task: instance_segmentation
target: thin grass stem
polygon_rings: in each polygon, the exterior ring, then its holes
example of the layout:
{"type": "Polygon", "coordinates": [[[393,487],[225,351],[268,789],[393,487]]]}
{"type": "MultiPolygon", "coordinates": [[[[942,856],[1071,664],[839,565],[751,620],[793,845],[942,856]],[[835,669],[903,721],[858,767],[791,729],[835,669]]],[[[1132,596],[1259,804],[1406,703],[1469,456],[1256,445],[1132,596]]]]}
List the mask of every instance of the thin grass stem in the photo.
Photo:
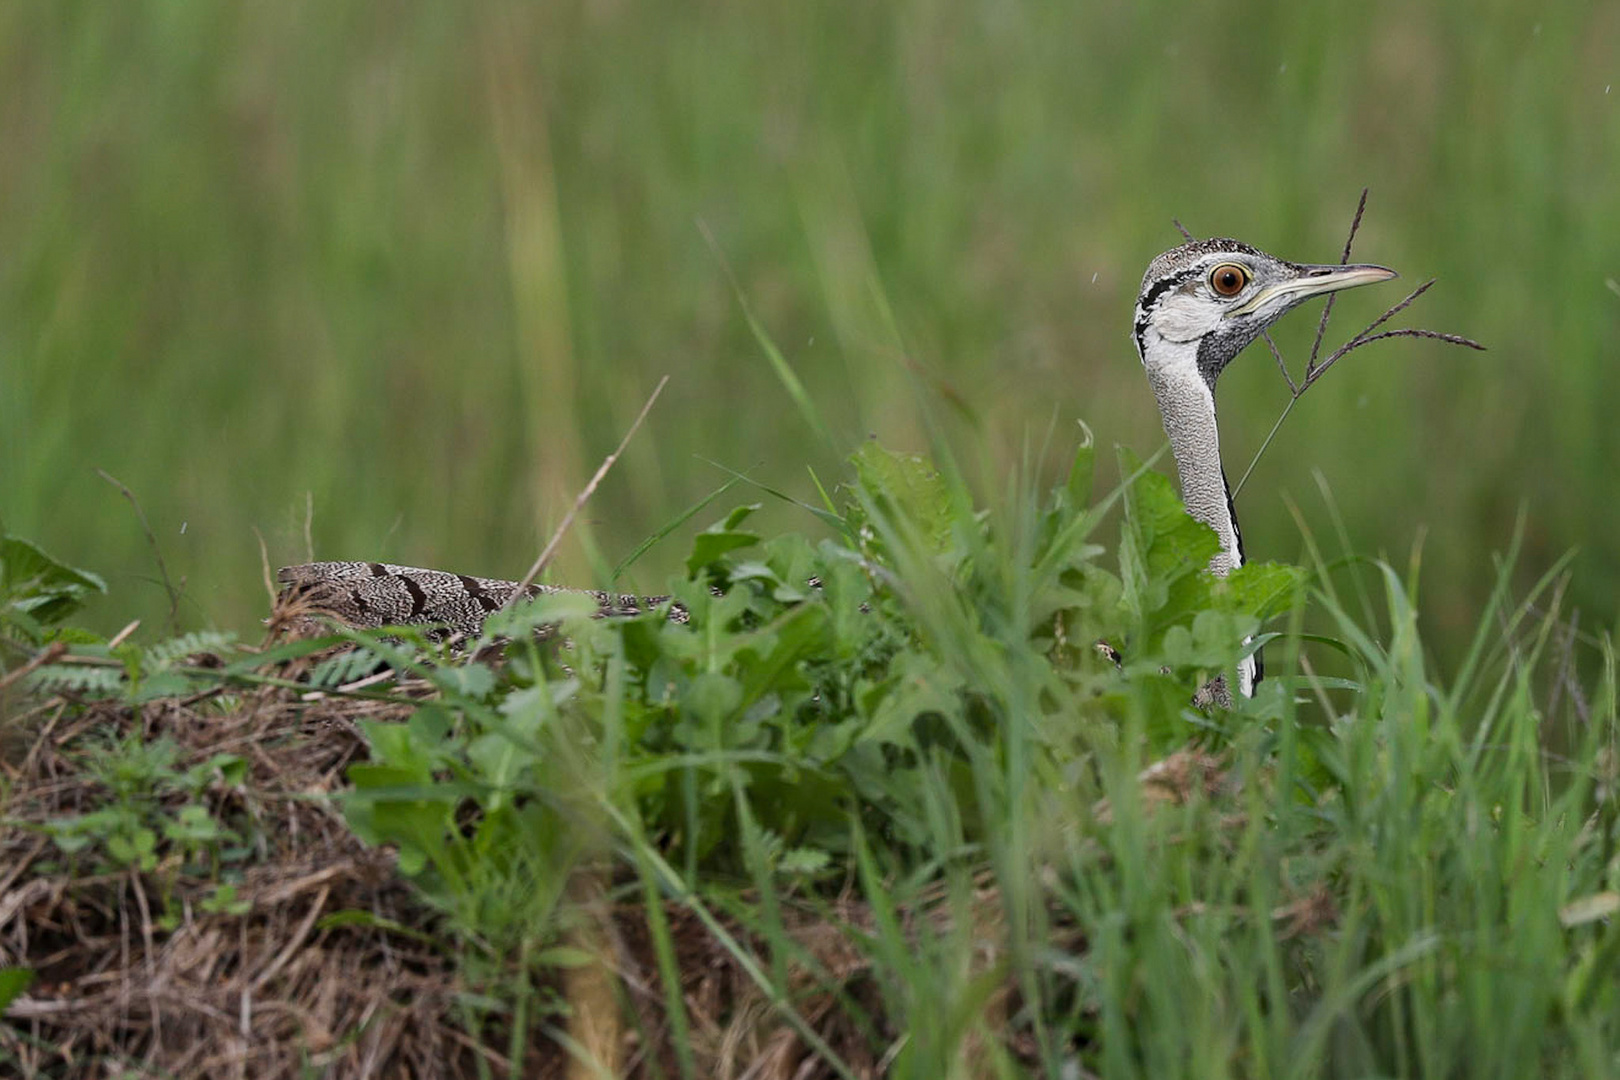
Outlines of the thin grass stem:
{"type": "Polygon", "coordinates": [[[1301,393],[1297,392],[1290,399],[1275,422],[1232,492],[1232,499],[1237,498],[1261,458],[1268,448],[1299,399],[1301,393]]]}

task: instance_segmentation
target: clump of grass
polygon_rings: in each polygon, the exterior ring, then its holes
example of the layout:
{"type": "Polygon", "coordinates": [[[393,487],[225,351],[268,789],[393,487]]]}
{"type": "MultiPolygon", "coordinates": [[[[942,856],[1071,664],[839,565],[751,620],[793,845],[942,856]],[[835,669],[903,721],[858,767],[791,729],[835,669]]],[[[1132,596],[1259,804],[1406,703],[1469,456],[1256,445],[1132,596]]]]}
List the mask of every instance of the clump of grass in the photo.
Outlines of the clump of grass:
{"type": "MultiPolygon", "coordinates": [[[[310,894],[301,918],[254,923],[290,929],[289,957],[364,925],[366,947],[448,959],[456,990],[411,998],[426,1041],[365,1042],[372,1027],[348,1020],[380,1068],[435,1045],[452,1073],[702,1076],[1129,1076],[1604,1075],[1620,1054],[1620,989],[1610,973],[1616,949],[1615,677],[1610,641],[1571,633],[1558,574],[1516,597],[1509,551],[1467,665],[1447,678],[1428,665],[1416,618],[1417,570],[1361,563],[1381,606],[1375,620],[1340,606],[1326,560],[1301,568],[1256,564],[1222,582],[1201,572],[1214,537],[1182,511],[1167,480],[1125,458],[1126,485],[1092,499],[1093,449],[1081,446],[1064,483],[1045,493],[1017,473],[995,505],[980,509],[948,468],[868,444],[824,510],[838,526],[829,540],[758,533],[745,506],[698,535],[686,573],[668,584],[691,618],[603,620],[566,595],[502,614],[487,633],[511,641],[503,656],[437,654],[417,630],[340,634],[253,651],[219,641],[207,660],[179,648],[118,651],[114,701],[85,708],[86,689],[61,674],[99,654],[88,644],[28,675],[52,704],[28,722],[99,712],[153,735],[260,716],[306,719],[283,737],[323,752],[349,839],[392,853],[416,905],[362,917],[363,902],[310,894]],[[1235,665],[1247,638],[1269,642],[1279,674],[1235,710],[1205,713],[1189,704],[1198,685],[1235,665]],[[363,644],[381,679],[318,657],[340,643],[363,644]],[[1116,552],[1096,543],[1098,523],[1117,507],[1125,520],[1116,552]],[[1350,677],[1318,676],[1324,651],[1347,658],[1350,677]],[[1331,638],[1301,632],[1307,613],[1331,623],[1331,638]],[[1120,666],[1095,654],[1099,637],[1119,644],[1120,666]],[[528,629],[558,623],[561,643],[543,644],[528,629]],[[155,676],[187,682],[143,701],[155,676]]],[[[151,889],[174,843],[158,831],[155,871],[136,864],[117,883],[72,875],[49,840],[0,891],[2,963],[44,971],[60,941],[22,930],[53,923],[51,901],[7,902],[34,880],[114,915],[94,942],[137,998],[183,935],[242,926],[278,894],[240,889],[207,913],[168,902],[214,881],[151,889]],[[153,914],[120,907],[118,889],[140,885],[153,914]]],[[[163,1030],[207,1032],[238,1017],[163,1001],[161,1021],[120,1028],[47,982],[16,997],[0,1045],[17,1060],[62,1071],[42,1047],[79,1040],[102,1059],[179,1061],[163,1030]]],[[[5,806],[9,850],[30,851],[50,814],[35,757],[5,806]]],[[[237,835],[249,835],[240,808],[306,807],[263,797],[265,777],[252,772],[204,800],[237,835]]],[[[311,1038],[253,1013],[244,1048],[311,1038]]],[[[245,858],[244,883],[276,876],[275,845],[245,858]]],[[[406,969],[378,960],[378,984],[411,995],[406,969]]],[[[50,759],[61,776],[83,727],[50,759]]],[[[331,1068],[357,1068],[358,1055],[334,1051],[331,1068]]],[[[143,803],[151,816],[190,788],[143,803]]],[[[181,754],[164,767],[185,776],[194,758],[181,754]]]]}

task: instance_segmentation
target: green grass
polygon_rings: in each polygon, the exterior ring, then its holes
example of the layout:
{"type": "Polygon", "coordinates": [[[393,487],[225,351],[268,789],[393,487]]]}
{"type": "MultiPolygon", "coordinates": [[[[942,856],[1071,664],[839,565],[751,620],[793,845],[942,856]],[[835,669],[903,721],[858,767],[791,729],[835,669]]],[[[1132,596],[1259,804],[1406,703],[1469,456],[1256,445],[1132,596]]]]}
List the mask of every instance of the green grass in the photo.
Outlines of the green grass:
{"type": "MultiPolygon", "coordinates": [[[[1490,345],[1480,357],[1408,342],[1359,356],[1300,407],[1238,506],[1253,556],[1300,555],[1286,495],[1320,528],[1314,468],[1325,474],[1357,551],[1401,553],[1426,534],[1425,639],[1448,664],[1458,661],[1517,511],[1527,508],[1521,587],[1573,546],[1582,549],[1574,597],[1587,625],[1614,625],[1620,514],[1612,494],[1620,323],[1612,238],[1620,229],[1620,94],[1609,92],[1620,33],[1611,5],[1363,4],[1319,10],[1272,2],[1231,7],[1040,5],[911,0],[880,6],[633,3],[286,3],[263,9],[83,4],[13,5],[0,22],[0,521],[111,578],[127,601],[86,616],[108,633],[133,613],[160,624],[168,607],[135,516],[93,468],[110,471],[140,496],[185,595],[183,625],[241,627],[264,612],[256,527],[278,563],[303,559],[306,505],[317,556],[379,558],[515,577],[662,374],[669,391],[558,565],[558,579],[590,584],[642,537],[727,479],[713,461],[814,502],[804,465],[824,474],[867,432],[898,446],[922,447],[929,371],[969,403],[979,490],[991,490],[1031,432],[1086,415],[1103,443],[1151,449],[1162,437],[1126,331],[1141,268],[1176,239],[1169,218],[1305,260],[1331,260],[1360,187],[1373,189],[1360,254],[1439,284],[1420,318],[1490,345]],[[815,440],[755,347],[738,292],[823,409],[833,445],[815,440]]],[[[1228,456],[1244,463],[1284,402],[1285,387],[1258,353],[1222,380],[1228,456]]],[[[684,557],[680,540],[651,550],[636,573],[656,583],[684,557]]],[[[1370,294],[1343,298],[1346,326],[1387,299],[1370,294]]],[[[1293,352],[1310,333],[1304,319],[1279,331],[1293,352]]],[[[771,508],[773,528],[803,527],[791,510],[771,508]]]]}
{"type": "MultiPolygon", "coordinates": [[[[275,565],[315,552],[517,576],[664,373],[671,387],[572,533],[554,577],[588,586],[638,552],[620,588],[676,589],[695,623],[570,621],[572,674],[523,649],[506,669],[431,668],[441,698],[403,726],[375,726],[347,808],[361,836],[390,841],[476,983],[516,1016],[511,1053],[563,1023],[538,987],[573,964],[579,914],[559,882],[582,865],[642,910],[680,1075],[705,1075],[704,1018],[685,1015],[680,947],[695,931],[752,982],[760,1010],[847,1067],[866,1054],[902,1075],[1591,1077],[1619,1072],[1615,662],[1619,375],[1619,22],[1612,4],[1038,5],[909,0],[883,5],[294,3],[264,6],[36,4],[0,8],[0,523],[110,586],[80,617],[94,640],[142,616],[134,642],[73,646],[117,664],[51,684],[142,705],[224,684],[263,685],[256,657],[228,653],[226,671],[192,671],[173,633],[248,626],[265,612],[257,528],[275,565]],[[1484,341],[1484,355],[1406,341],[1356,354],[1297,407],[1239,501],[1249,555],[1303,566],[1217,588],[1186,573],[1203,538],[1125,455],[1070,470],[1074,417],[1086,416],[1098,444],[1153,449],[1163,437],[1126,332],[1142,266],[1177,239],[1169,218],[1306,261],[1332,260],[1361,187],[1373,191],[1357,255],[1439,283],[1415,318],[1484,341]],[[1204,716],[1185,703],[1263,614],[1272,679],[1235,713],[1204,716]],[[842,925],[864,968],[813,1023],[803,974],[829,965],[799,934],[807,921],[842,925]],[[941,477],[867,452],[854,491],[822,500],[866,435],[937,455],[941,477]],[[138,518],[99,467],[137,494],[183,597],[176,625],[138,518]],[[1168,759],[1197,779],[1168,798],[1141,771],[1168,759]],[[685,527],[670,524],[740,473],[749,478],[685,527]],[[1124,648],[1122,674],[1091,651],[1099,637],[1124,648]],[[741,498],[762,509],[697,533],[741,498]]],[[[129,873],[169,845],[219,845],[184,807],[201,762],[156,763],[108,814],[57,830],[82,858],[129,873]]],[[[1230,471],[1245,465],[1287,397],[1258,351],[1223,378],[1220,410],[1230,471]]],[[[0,629],[30,646],[101,581],[61,567],[26,589],[6,578],[0,629]]],[[[1395,298],[1363,289],[1339,302],[1341,329],[1395,298]]],[[[1277,334],[1296,357],[1313,329],[1302,316],[1277,334]]],[[[372,642],[391,665],[423,673],[395,644],[372,642]]],[[[121,743],[84,749],[114,776],[121,743]]]]}
{"type": "MultiPolygon", "coordinates": [[[[577,1031],[542,988],[589,961],[593,911],[580,882],[613,896],[648,940],[644,971],[665,1004],[650,1044],[679,1047],[664,1064],[680,1076],[718,1075],[718,1033],[789,1027],[826,1075],[851,1075],[878,1061],[900,1076],[1445,1077],[1597,1076],[1620,1070],[1620,903],[1615,761],[1620,739],[1613,642],[1570,633],[1567,575],[1552,575],[1517,593],[1508,552],[1456,677],[1440,679],[1428,664],[1416,617],[1419,569],[1363,560],[1249,566],[1220,582],[1200,572],[1217,541],[1181,512],[1168,480],[1125,459],[1132,483],[1092,498],[1093,453],[1082,447],[1058,488],[1042,493],[1038,454],[982,509],[953,471],[867,445],[837,497],[835,539],[749,532],[750,514],[730,513],[699,535],[686,571],[668,583],[692,618],[593,619],[589,600],[553,596],[489,629],[528,642],[527,627],[561,620],[570,649],[515,645],[505,665],[421,662],[409,641],[352,633],[371,660],[331,659],[308,673],[310,687],[335,687],[380,662],[437,689],[405,724],[359,720],[370,749],[339,796],[359,837],[397,848],[400,869],[439,917],[432,930],[464,967],[471,1029],[503,1017],[511,1060],[577,1031]],[[1233,712],[1198,712],[1188,700],[1259,629],[1266,633],[1272,676],[1233,712]],[[733,975],[718,1011],[690,989],[694,933],[733,975]],[[1117,506],[1123,519],[1117,550],[1095,544],[1097,527],[1117,506]],[[1301,633],[1307,613],[1334,627],[1330,637],[1301,633]],[[1353,677],[1316,674],[1337,653],[1353,677]],[[1118,669],[1092,646],[1100,638],[1120,649],[1118,669]],[[806,931],[830,926],[842,953],[806,931]]],[[[107,833],[87,872],[236,838],[171,813],[179,794],[195,799],[217,761],[187,763],[134,746],[89,748],[88,768],[114,778],[114,809],[47,828],[67,857],[107,833]],[[118,848],[133,813],[155,842],[118,848]]],[[[129,679],[100,688],[142,703],[217,687],[265,686],[266,657],[195,639],[145,650],[116,648],[129,679]],[[188,666],[203,645],[222,655],[223,667],[188,666]]],[[[70,666],[37,673],[36,686],[85,689],[70,666]]]]}

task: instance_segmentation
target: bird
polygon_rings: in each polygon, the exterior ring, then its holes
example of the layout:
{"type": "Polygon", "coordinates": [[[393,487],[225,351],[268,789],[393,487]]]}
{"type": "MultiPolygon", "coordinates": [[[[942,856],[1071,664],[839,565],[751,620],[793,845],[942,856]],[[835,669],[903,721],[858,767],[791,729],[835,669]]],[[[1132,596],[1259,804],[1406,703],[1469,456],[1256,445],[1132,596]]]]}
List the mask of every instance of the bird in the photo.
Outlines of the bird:
{"type": "Polygon", "coordinates": [[[601,616],[632,616],[667,604],[670,620],[683,623],[690,617],[684,607],[667,596],[646,597],[542,584],[522,585],[518,582],[480,577],[427,568],[363,561],[324,561],[279,568],[277,610],[298,636],[320,632],[320,618],[331,618],[358,628],[428,624],[464,638],[476,638],[490,615],[511,603],[521,592],[524,599],[559,593],[578,593],[593,598],[601,616]]]}
{"type": "MultiPolygon", "coordinates": [[[[1221,546],[1207,567],[1212,574],[1223,577],[1244,563],[1244,551],[1230,488],[1222,464],[1215,403],[1216,379],[1238,354],[1285,314],[1312,298],[1397,277],[1396,271],[1373,264],[1298,264],[1283,260],[1235,239],[1219,238],[1190,241],[1154,257],[1146,270],[1134,312],[1133,337],[1175,459],[1182,499],[1189,514],[1213,530],[1221,546]]],[[[1250,698],[1264,671],[1259,649],[1237,664],[1237,690],[1250,698]]]]}
{"type": "MultiPolygon", "coordinates": [[[[1397,277],[1394,271],[1372,264],[1311,265],[1288,262],[1232,238],[1190,241],[1154,257],[1146,270],[1134,312],[1133,337],[1175,458],[1183,501],[1189,514],[1213,529],[1221,545],[1207,570],[1222,577],[1245,562],[1229,484],[1222,468],[1215,404],[1215,383],[1227,364],[1283,315],[1313,297],[1397,277]]],[[[378,562],[336,561],[280,568],[281,606],[291,606],[306,620],[316,614],[362,628],[431,623],[470,638],[478,635],[487,616],[507,604],[520,590],[516,582],[378,562]]],[[[666,605],[671,621],[686,622],[687,611],[667,597],[642,597],[537,585],[524,589],[525,597],[560,591],[584,592],[595,598],[601,616],[632,615],[666,605]]],[[[1251,697],[1264,671],[1258,649],[1237,664],[1238,692],[1251,697]]]]}

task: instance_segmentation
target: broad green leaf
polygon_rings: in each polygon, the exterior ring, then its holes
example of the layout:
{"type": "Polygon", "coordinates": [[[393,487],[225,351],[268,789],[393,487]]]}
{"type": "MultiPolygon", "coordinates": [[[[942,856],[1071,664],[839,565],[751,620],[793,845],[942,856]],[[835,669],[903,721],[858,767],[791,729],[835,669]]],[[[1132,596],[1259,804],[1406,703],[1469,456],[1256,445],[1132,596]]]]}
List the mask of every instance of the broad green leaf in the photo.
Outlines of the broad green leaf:
{"type": "Polygon", "coordinates": [[[1251,616],[1205,609],[1197,613],[1189,626],[1174,626],[1166,630],[1160,652],[1165,663],[1179,668],[1223,668],[1235,662],[1242,652],[1244,638],[1253,632],[1255,621],[1251,616]]]}
{"type": "Polygon", "coordinates": [[[16,966],[0,967],[0,1016],[4,1015],[10,1004],[26,990],[36,978],[36,974],[32,969],[16,966]]]}
{"type": "Polygon", "coordinates": [[[445,677],[441,682],[465,697],[478,700],[488,697],[495,687],[496,682],[495,675],[487,664],[474,662],[451,666],[440,670],[445,677]]]}
{"type": "Polygon", "coordinates": [[[48,626],[60,622],[79,608],[91,593],[107,593],[106,583],[96,574],[69,566],[52,557],[30,541],[8,535],[0,535],[0,621],[13,621],[26,630],[31,626],[48,626]]]}
{"type": "Polygon", "coordinates": [[[760,509],[763,504],[743,504],[733,508],[721,522],[710,530],[720,532],[736,530],[749,517],[760,509]]]}
{"type": "Polygon", "coordinates": [[[406,729],[416,745],[425,748],[432,748],[443,742],[450,734],[454,727],[454,718],[451,712],[442,705],[435,702],[428,702],[418,707],[406,723],[406,729]]]}
{"type": "Polygon", "coordinates": [[[687,687],[682,697],[683,708],[701,720],[708,722],[718,721],[732,714],[743,701],[742,687],[734,678],[718,672],[704,672],[695,677],[687,687]]]}
{"type": "MultiPolygon", "coordinates": [[[[408,777],[407,782],[426,783],[430,781],[434,761],[430,750],[423,746],[416,733],[406,725],[367,720],[361,722],[360,726],[368,741],[374,761],[408,777]]],[[[354,769],[363,766],[352,766],[351,775],[354,769]]]]}
{"type": "Polygon", "coordinates": [[[953,502],[948,485],[929,459],[923,454],[893,452],[870,439],[851,457],[860,485],[877,504],[886,506],[903,516],[917,532],[932,553],[939,554],[949,550],[954,516],[953,502]]]}
{"type": "Polygon", "coordinates": [[[747,504],[736,508],[722,521],[694,537],[693,547],[686,564],[689,575],[695,577],[700,570],[717,562],[728,552],[752,546],[760,541],[760,535],[738,528],[761,504],[747,504]]]}
{"type": "Polygon", "coordinates": [[[798,661],[819,652],[825,655],[829,624],[827,613],[823,606],[806,604],[795,608],[784,617],[772,624],[773,633],[768,638],[761,638],[738,653],[738,660],[746,664],[744,697],[751,700],[763,694],[769,689],[796,689],[805,685],[804,680],[793,667],[798,661]]]}
{"type": "Polygon", "coordinates": [[[922,654],[908,651],[897,656],[893,677],[870,693],[865,704],[870,711],[871,722],[858,738],[860,742],[875,741],[906,745],[914,745],[912,722],[918,716],[930,712],[947,713],[960,709],[961,676],[922,654]]]}
{"type": "Polygon", "coordinates": [[[1305,575],[1301,568],[1274,562],[1247,563],[1235,569],[1221,582],[1215,586],[1214,593],[1234,610],[1249,613],[1263,620],[1287,609],[1292,602],[1296,591],[1303,583],[1305,575]]]}
{"type": "Polygon", "coordinates": [[[91,591],[105,593],[107,589],[104,579],[92,572],[72,567],[52,557],[36,544],[18,537],[6,535],[0,537],[0,589],[8,591],[25,591],[30,595],[61,589],[91,591]]]}

